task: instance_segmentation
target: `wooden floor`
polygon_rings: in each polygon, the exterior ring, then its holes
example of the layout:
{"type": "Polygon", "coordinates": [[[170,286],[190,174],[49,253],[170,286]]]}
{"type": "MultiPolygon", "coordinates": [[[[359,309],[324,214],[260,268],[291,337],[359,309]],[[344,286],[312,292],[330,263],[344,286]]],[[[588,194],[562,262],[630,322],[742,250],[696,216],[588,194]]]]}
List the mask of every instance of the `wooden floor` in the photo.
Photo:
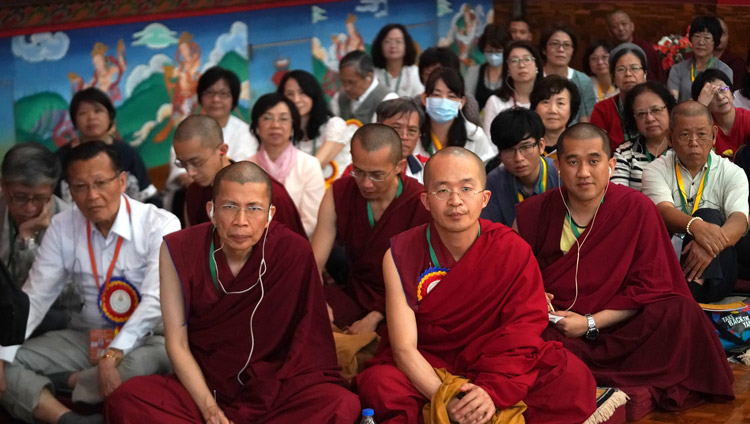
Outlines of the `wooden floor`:
{"type": "Polygon", "coordinates": [[[744,423],[750,424],[750,367],[745,365],[730,364],[735,377],[734,388],[736,398],[733,402],[725,403],[707,403],[699,407],[683,412],[678,413],[658,411],[653,412],[637,422],[639,424],[656,424],[669,423],[692,424],[716,424],[725,423],[740,424],[744,423]]]}

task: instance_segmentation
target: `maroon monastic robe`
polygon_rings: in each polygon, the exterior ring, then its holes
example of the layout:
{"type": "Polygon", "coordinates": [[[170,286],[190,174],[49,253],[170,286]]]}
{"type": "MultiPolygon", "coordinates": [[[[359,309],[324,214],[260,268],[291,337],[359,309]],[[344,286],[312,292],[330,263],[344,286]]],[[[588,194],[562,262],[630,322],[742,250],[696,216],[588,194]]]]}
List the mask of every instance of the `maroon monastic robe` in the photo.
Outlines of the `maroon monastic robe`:
{"type": "MultiPolygon", "coordinates": [[[[595,411],[595,381],[583,363],[555,342],[544,342],[540,336],[548,321],[547,308],[538,266],[529,247],[508,227],[481,219],[481,235],[457,263],[442,243],[434,226],[430,230],[430,239],[440,266],[450,268],[447,274],[421,301],[416,301],[420,276],[428,267],[438,265],[431,262],[426,234],[426,224],[392,238],[392,253],[408,303],[415,312],[418,337],[418,350],[434,368],[446,368],[450,373],[466,377],[487,391],[497,408],[505,409],[522,400],[529,406],[525,417],[531,422],[582,423],[595,411]]],[[[374,407],[379,423],[415,423],[421,419],[420,411],[427,399],[417,391],[402,372],[396,368],[387,334],[368,368],[358,376],[359,393],[364,407],[374,407]]]]}
{"type": "MultiPolygon", "coordinates": [[[[272,204],[277,208],[273,219],[284,224],[295,232],[306,238],[306,234],[296,207],[283,185],[271,177],[272,187],[272,204]]],[[[185,198],[185,208],[186,224],[192,226],[210,221],[206,212],[206,203],[212,200],[212,186],[203,187],[194,182],[187,188],[185,198]]]]}
{"type": "MultiPolygon", "coordinates": [[[[571,311],[581,314],[593,314],[602,310],[640,310],[630,320],[602,330],[599,338],[592,342],[579,338],[569,339],[550,325],[543,335],[548,340],[558,340],[583,360],[591,369],[599,385],[621,387],[627,392],[629,387],[647,387],[658,405],[669,410],[683,410],[699,404],[704,397],[733,399],[732,374],[716,334],[704,313],[691,296],[665,226],[654,204],[642,193],[611,182],[594,221],[579,237],[583,244],[580,254],[577,299],[571,311]]],[[[520,234],[531,246],[542,270],[545,290],[554,295],[553,303],[556,309],[564,310],[570,307],[575,297],[576,244],[565,256],[559,248],[566,210],[558,189],[527,200],[517,207],[517,223],[520,234]]]]}
{"type": "MultiPolygon", "coordinates": [[[[319,276],[309,242],[282,225],[272,221],[266,242],[261,239],[236,277],[232,273],[223,254],[216,253],[218,278],[228,292],[243,290],[257,283],[263,255],[267,266],[262,282],[245,294],[220,294],[213,284],[209,264],[209,247],[212,237],[218,247],[219,241],[211,225],[206,223],[168,235],[165,239],[182,285],[186,308],[186,321],[190,351],[201,369],[210,390],[229,419],[237,423],[262,422],[352,422],[359,415],[359,402],[355,395],[342,386],[319,276]],[[243,372],[252,344],[249,320],[257,306],[252,325],[254,346],[249,364],[243,372]],[[238,372],[244,386],[237,379],[238,372]]],[[[107,404],[108,422],[126,423],[203,421],[189,393],[173,377],[149,376],[129,380],[107,404]]]]}
{"type": "Polygon", "coordinates": [[[383,257],[389,246],[391,237],[416,226],[429,222],[429,215],[420,200],[420,194],[425,190],[417,180],[401,175],[403,187],[401,194],[393,200],[372,228],[368,222],[367,201],[360,193],[355,180],[350,177],[344,177],[337,180],[332,185],[337,221],[337,242],[345,247],[349,263],[348,290],[351,300],[337,296],[328,298],[336,319],[336,323],[344,326],[349,325],[371,311],[385,312],[385,291],[382,270],[383,257]]]}

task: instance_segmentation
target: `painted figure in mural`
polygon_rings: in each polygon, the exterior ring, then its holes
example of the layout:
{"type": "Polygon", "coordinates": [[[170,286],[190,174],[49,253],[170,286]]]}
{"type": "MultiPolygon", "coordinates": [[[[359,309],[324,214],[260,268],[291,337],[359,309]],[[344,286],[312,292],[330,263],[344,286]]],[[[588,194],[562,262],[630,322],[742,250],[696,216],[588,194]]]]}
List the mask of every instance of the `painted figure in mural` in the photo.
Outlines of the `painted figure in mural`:
{"type": "MultiPolygon", "coordinates": [[[[481,6],[477,6],[476,10],[472,8],[469,3],[464,3],[461,8],[461,11],[454,16],[452,20],[450,29],[447,35],[438,42],[438,46],[449,46],[456,51],[463,65],[468,66],[474,65],[482,57],[476,46],[476,42],[484,29],[484,25],[482,19],[485,15],[481,6]]],[[[490,13],[487,17],[486,23],[492,23],[494,13],[490,13]]]]}
{"type": "Polygon", "coordinates": [[[76,92],[88,87],[95,87],[106,93],[113,103],[123,99],[119,87],[119,83],[126,69],[125,46],[123,39],[119,39],[117,47],[117,56],[106,55],[109,47],[101,42],[96,42],[91,52],[92,63],[94,68],[94,74],[91,80],[87,84],[83,78],[72,72],[68,73],[68,77],[71,82],[72,91],[76,92]]]}
{"type": "Polygon", "coordinates": [[[172,99],[172,113],[170,121],[154,138],[154,142],[158,143],[165,140],[175,125],[183,118],[191,114],[195,101],[195,97],[198,81],[200,76],[199,69],[201,62],[201,49],[193,39],[193,35],[187,31],[183,31],[180,37],[175,58],[175,64],[164,66],[164,74],[165,84],[172,99]]]}

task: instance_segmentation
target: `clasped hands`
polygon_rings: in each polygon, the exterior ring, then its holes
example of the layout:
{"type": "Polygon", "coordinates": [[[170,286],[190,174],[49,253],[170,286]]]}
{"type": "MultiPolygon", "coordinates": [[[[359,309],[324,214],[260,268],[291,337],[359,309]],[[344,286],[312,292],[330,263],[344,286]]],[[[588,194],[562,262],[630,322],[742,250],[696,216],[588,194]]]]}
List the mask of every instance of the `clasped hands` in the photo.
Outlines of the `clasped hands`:
{"type": "Polygon", "coordinates": [[[481,424],[489,422],[495,414],[496,408],[489,394],[481,387],[471,383],[465,383],[459,388],[465,395],[459,400],[456,396],[449,402],[447,407],[449,418],[453,421],[463,424],[481,424]]]}
{"type": "Polygon", "coordinates": [[[682,254],[687,256],[683,264],[683,272],[689,282],[700,278],[706,268],[716,256],[729,246],[729,240],[722,227],[715,224],[705,222],[697,218],[690,226],[694,239],[689,242],[683,248],[682,254]]]}

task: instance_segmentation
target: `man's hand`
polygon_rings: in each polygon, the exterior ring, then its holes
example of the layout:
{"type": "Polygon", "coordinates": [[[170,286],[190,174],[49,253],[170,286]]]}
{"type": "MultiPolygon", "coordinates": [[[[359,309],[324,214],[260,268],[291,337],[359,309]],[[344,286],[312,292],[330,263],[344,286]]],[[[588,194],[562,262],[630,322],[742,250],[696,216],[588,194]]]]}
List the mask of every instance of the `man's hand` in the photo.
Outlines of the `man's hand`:
{"type": "Polygon", "coordinates": [[[553,313],[555,312],[551,302],[554,298],[554,295],[550,293],[545,292],[545,294],[547,301],[548,308],[548,312],[553,313]]]}
{"type": "Polygon", "coordinates": [[[4,372],[5,361],[1,360],[0,361],[0,399],[2,398],[7,388],[4,372]]]}
{"type": "Polygon", "coordinates": [[[691,240],[684,248],[682,252],[684,256],[687,252],[687,257],[683,264],[683,272],[688,282],[700,278],[706,268],[714,258],[695,240],[691,240]]]}
{"type": "Polygon", "coordinates": [[[568,338],[577,338],[582,336],[588,331],[588,323],[585,316],[569,311],[558,311],[554,314],[565,318],[554,324],[553,325],[568,338]]]}
{"type": "Polygon", "coordinates": [[[699,219],[695,219],[690,226],[691,233],[693,233],[694,239],[704,248],[707,253],[713,257],[715,257],[729,245],[729,240],[721,227],[715,224],[709,223],[699,219]]]}
{"type": "Polygon", "coordinates": [[[100,395],[105,399],[122,384],[121,376],[115,364],[115,360],[110,358],[101,358],[97,366],[98,372],[98,383],[100,395]]]}
{"type": "Polygon", "coordinates": [[[361,319],[351,324],[346,331],[346,333],[351,334],[360,334],[370,332],[374,332],[380,322],[384,317],[382,313],[376,311],[372,311],[361,319]]]}
{"type": "Polygon", "coordinates": [[[47,229],[50,224],[51,218],[51,209],[52,199],[50,199],[44,206],[39,216],[28,220],[19,226],[18,231],[18,238],[21,240],[34,237],[39,231],[47,229]]]}
{"type": "Polygon", "coordinates": [[[720,88],[718,85],[711,83],[706,83],[703,87],[698,96],[697,101],[707,107],[708,107],[711,102],[720,88]]]}
{"type": "Polygon", "coordinates": [[[493,416],[496,410],[494,403],[486,391],[479,386],[470,383],[466,383],[461,386],[460,390],[465,393],[462,399],[453,398],[448,404],[447,408],[449,417],[452,421],[458,422],[459,424],[478,423],[480,424],[489,422],[493,416]]]}
{"type": "Polygon", "coordinates": [[[202,412],[203,416],[205,422],[209,424],[234,424],[234,422],[228,419],[220,408],[215,404],[209,406],[202,412]]]}

